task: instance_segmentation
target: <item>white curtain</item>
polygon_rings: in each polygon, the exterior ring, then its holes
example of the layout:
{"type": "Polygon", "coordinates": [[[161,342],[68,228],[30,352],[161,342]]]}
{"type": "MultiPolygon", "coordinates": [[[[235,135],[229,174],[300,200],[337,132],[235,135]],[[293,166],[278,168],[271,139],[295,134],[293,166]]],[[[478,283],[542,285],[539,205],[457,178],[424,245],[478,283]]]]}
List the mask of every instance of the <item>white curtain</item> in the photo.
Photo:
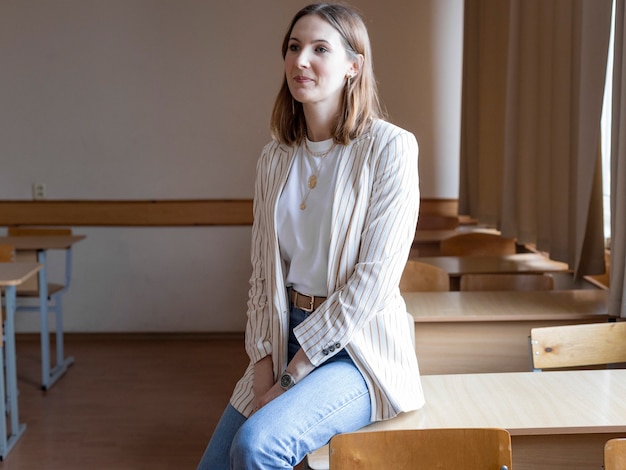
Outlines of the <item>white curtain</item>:
{"type": "Polygon", "coordinates": [[[601,183],[600,122],[610,28],[611,0],[466,0],[465,11],[461,169],[459,211],[500,229],[504,236],[515,237],[522,243],[534,243],[554,259],[566,262],[579,275],[605,273],[601,183]]]}
{"type": "Polygon", "coordinates": [[[625,0],[616,0],[613,88],[611,162],[611,233],[610,293],[609,314],[616,317],[626,318],[626,301],[624,294],[626,287],[626,141],[626,48],[624,44],[626,40],[625,32],[626,16],[625,0]]]}

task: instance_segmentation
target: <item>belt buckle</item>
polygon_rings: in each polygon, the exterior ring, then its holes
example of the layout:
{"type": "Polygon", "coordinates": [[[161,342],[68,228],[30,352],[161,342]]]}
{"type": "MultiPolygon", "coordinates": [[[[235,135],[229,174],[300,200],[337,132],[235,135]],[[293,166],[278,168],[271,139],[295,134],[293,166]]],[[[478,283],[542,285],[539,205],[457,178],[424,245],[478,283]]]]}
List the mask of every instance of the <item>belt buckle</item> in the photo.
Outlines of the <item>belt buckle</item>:
{"type": "Polygon", "coordinates": [[[297,291],[295,291],[296,293],[296,302],[300,296],[305,297],[307,297],[309,301],[309,308],[297,306],[302,310],[306,312],[311,313],[314,311],[314,304],[315,298],[316,297],[303,294],[301,294],[297,291]]]}

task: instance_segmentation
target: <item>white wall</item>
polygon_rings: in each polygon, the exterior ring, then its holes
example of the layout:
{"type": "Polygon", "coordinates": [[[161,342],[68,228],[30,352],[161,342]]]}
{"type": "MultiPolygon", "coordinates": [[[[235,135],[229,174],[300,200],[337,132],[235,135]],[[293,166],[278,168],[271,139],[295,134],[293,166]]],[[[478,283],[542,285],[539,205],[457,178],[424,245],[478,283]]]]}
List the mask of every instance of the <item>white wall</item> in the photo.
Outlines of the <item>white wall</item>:
{"type": "MultiPolygon", "coordinates": [[[[113,0],[66,0],[62,2],[6,0],[0,3],[0,172],[0,199],[30,199],[32,183],[45,183],[48,199],[160,199],[251,198],[256,158],[268,138],[269,113],[281,79],[280,44],[291,16],[307,1],[113,0]]],[[[66,330],[81,332],[135,331],[234,331],[243,330],[247,287],[250,227],[161,228],[108,228],[74,227],[74,231],[88,237],[75,247],[73,284],[65,299],[66,330]]],[[[375,67],[382,95],[392,121],[414,132],[420,143],[421,188],[424,197],[457,198],[463,0],[355,0],[351,3],[364,12],[373,44],[375,67]]],[[[37,331],[37,315],[22,314],[18,320],[18,331],[37,331]]]]}

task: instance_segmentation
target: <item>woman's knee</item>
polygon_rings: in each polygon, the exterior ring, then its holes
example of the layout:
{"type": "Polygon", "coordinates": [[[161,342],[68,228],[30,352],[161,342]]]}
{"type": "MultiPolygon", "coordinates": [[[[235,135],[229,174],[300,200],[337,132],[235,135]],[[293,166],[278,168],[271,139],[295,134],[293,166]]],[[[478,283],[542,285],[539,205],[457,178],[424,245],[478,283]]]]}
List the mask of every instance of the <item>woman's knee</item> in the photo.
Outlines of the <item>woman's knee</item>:
{"type": "Polygon", "coordinates": [[[235,435],[231,444],[230,455],[232,463],[237,459],[246,458],[259,447],[259,440],[255,436],[256,431],[253,426],[251,426],[249,420],[241,427],[235,435]]]}
{"type": "Polygon", "coordinates": [[[271,431],[277,429],[261,420],[250,419],[241,427],[233,439],[230,452],[231,468],[240,469],[292,468],[297,462],[292,462],[289,453],[288,447],[281,443],[280,437],[271,431]]]}

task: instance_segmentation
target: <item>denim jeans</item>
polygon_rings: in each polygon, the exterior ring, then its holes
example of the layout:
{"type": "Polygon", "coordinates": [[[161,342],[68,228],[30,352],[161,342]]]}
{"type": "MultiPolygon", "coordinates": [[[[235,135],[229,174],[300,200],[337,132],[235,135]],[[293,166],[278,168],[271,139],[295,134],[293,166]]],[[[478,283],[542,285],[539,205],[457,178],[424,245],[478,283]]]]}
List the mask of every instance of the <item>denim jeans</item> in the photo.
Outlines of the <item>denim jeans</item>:
{"type": "MultiPolygon", "coordinates": [[[[230,405],[224,411],[199,465],[197,470],[253,470],[292,469],[310,452],[324,445],[336,434],[354,431],[370,423],[371,404],[369,394],[364,379],[346,352],[342,351],[316,369],[292,388],[273,400],[247,419],[230,405]]],[[[308,313],[292,306],[290,314],[290,331],[307,317],[308,313]]],[[[289,360],[300,347],[292,333],[289,338],[289,360]]]]}

